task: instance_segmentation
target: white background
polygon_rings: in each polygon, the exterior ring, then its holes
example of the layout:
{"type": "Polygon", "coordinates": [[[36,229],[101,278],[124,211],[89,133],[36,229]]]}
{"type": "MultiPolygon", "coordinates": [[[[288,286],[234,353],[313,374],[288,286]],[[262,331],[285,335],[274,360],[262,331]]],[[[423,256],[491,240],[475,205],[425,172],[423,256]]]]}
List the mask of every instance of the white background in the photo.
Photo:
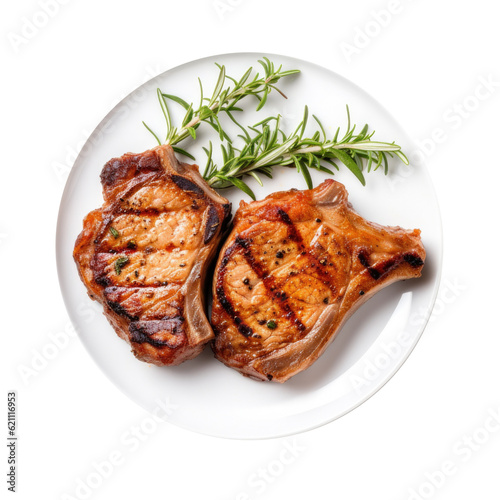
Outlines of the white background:
{"type": "MultiPolygon", "coordinates": [[[[304,498],[438,499],[500,498],[500,380],[498,312],[498,214],[500,85],[498,11],[492,2],[394,0],[346,2],[237,0],[174,2],[147,0],[140,2],[56,0],[45,2],[27,0],[2,5],[0,50],[3,63],[0,100],[3,153],[0,207],[0,253],[2,264],[2,414],[6,420],[6,391],[18,392],[18,499],[113,498],[295,499],[304,498]],[[148,78],[179,64],[208,55],[241,51],[280,53],[315,62],[347,77],[382,103],[417,142],[426,158],[442,210],[445,244],[442,283],[434,314],[416,349],[394,378],[365,404],[335,422],[295,437],[257,441],[226,440],[203,436],[155,421],[104,377],[70,329],[57,279],[54,246],[57,211],[67,173],[85,138],[114,104],[148,78]],[[56,337],[61,347],[50,350],[56,337]]],[[[6,472],[7,450],[0,455],[6,472]]]]}

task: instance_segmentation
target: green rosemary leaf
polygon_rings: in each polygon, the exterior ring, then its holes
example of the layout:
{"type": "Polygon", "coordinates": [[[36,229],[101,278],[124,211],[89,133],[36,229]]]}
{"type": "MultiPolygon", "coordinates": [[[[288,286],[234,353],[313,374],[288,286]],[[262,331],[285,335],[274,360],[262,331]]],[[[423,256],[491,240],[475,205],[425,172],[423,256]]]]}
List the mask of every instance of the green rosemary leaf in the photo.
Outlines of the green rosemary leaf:
{"type": "Polygon", "coordinates": [[[288,140],[278,147],[264,155],[261,156],[259,160],[255,162],[255,167],[263,166],[267,164],[271,164],[274,161],[279,158],[292,148],[298,140],[297,136],[292,138],[288,140]]]}
{"type": "Polygon", "coordinates": [[[384,174],[387,175],[388,171],[388,164],[387,157],[384,153],[383,157],[384,167],[384,174]]]}
{"type": "Polygon", "coordinates": [[[363,185],[367,185],[365,180],[362,172],[359,168],[357,164],[348,154],[341,150],[337,150],[331,149],[331,153],[339,159],[343,164],[347,166],[363,185]]]}
{"type": "Polygon", "coordinates": [[[194,112],[192,108],[192,104],[187,108],[187,112],[182,122],[182,127],[187,127],[188,123],[190,123],[193,118],[194,114],[194,112]]]}
{"type": "Polygon", "coordinates": [[[373,158],[372,151],[368,151],[368,159],[367,168],[367,172],[369,172],[371,171],[371,167],[373,160],[373,158]]]}
{"type": "Polygon", "coordinates": [[[162,93],[163,98],[167,98],[181,105],[184,109],[188,110],[191,106],[192,108],[192,104],[190,105],[184,100],[181,98],[180,97],[169,94],[162,93]]]}
{"type": "Polygon", "coordinates": [[[145,127],[155,138],[159,145],[163,144],[162,143],[160,139],[158,137],[147,124],[144,121],[142,122],[145,127]]]}
{"type": "MultiPolygon", "coordinates": [[[[370,132],[367,124],[357,131],[357,126],[351,120],[350,108],[346,106],[347,126],[343,137],[338,126],[332,139],[327,138],[326,130],[319,118],[311,114],[317,126],[310,136],[305,136],[310,110],[305,105],[302,119],[293,133],[287,135],[282,128],[280,115],[266,117],[252,126],[245,126],[238,121],[234,114],[244,109],[238,105],[240,100],[248,96],[253,96],[258,100],[257,111],[261,110],[266,104],[270,93],[275,91],[286,97],[275,85],[281,78],[298,73],[298,70],[283,70],[281,64],[276,70],[275,64],[265,56],[258,61],[265,73],[261,76],[250,68],[238,79],[226,74],[226,67],[216,64],[219,70],[217,80],[210,97],[205,97],[202,83],[199,78],[200,100],[197,108],[180,97],[158,91],[158,97],[167,127],[165,143],[173,146],[175,151],[194,159],[188,152],[174,145],[189,137],[197,139],[196,129],[204,122],[209,124],[217,133],[221,142],[222,165],[218,167],[213,158],[212,142],[204,149],[207,159],[203,176],[210,185],[218,189],[236,186],[255,200],[255,196],[251,188],[241,179],[250,175],[262,186],[261,175],[272,178],[273,167],[281,166],[294,167],[300,172],[309,188],[313,186],[310,169],[314,169],[332,176],[335,172],[326,165],[338,171],[340,163],[346,166],[364,186],[366,181],[363,172],[365,162],[367,171],[376,170],[383,164],[384,173],[388,173],[389,164],[388,157],[395,157],[407,164],[408,160],[398,144],[372,140],[374,132],[370,132]],[[183,108],[185,112],[180,128],[176,128],[172,121],[167,101],[171,101],[183,108]],[[240,132],[237,136],[240,145],[233,143],[220,117],[225,113],[230,121],[238,127],[240,132]]],[[[159,144],[158,136],[143,122],[159,144]]]]}
{"type": "Polygon", "coordinates": [[[326,133],[324,128],[320,120],[313,114],[313,118],[316,122],[320,128],[323,138],[323,142],[327,141],[326,140],[326,133]]]}
{"type": "Polygon", "coordinates": [[[340,127],[338,127],[336,131],[335,135],[332,141],[333,143],[337,143],[338,141],[338,136],[340,131],[340,127]]]}
{"type": "Polygon", "coordinates": [[[235,186],[244,192],[248,195],[254,200],[256,200],[256,199],[255,195],[251,189],[245,182],[238,178],[234,177],[229,177],[224,179],[227,180],[233,184],[235,186]]]}
{"type": "Polygon", "coordinates": [[[212,158],[213,148],[211,140],[209,143],[209,149],[202,147],[205,152],[207,156],[207,161],[203,175],[203,178],[208,179],[213,170],[214,166],[212,158]]]}
{"type": "Polygon", "coordinates": [[[313,188],[313,185],[311,177],[308,169],[306,165],[299,161],[296,156],[293,156],[292,158],[296,166],[298,171],[301,172],[306,182],[308,188],[311,189],[313,188]]]}
{"type": "Polygon", "coordinates": [[[172,127],[170,115],[165,99],[160,89],[158,88],[157,90],[157,94],[160,105],[167,125],[167,139],[171,131],[172,127]]]}
{"type": "MultiPolygon", "coordinates": [[[[328,163],[335,168],[336,168],[337,172],[339,169],[339,167],[336,162],[331,159],[331,158],[327,156],[323,156],[322,159],[324,161],[328,163]]],[[[333,176],[333,173],[332,174],[333,176]]]]}
{"type": "Polygon", "coordinates": [[[256,111],[258,111],[263,108],[267,101],[268,93],[267,89],[266,92],[265,90],[261,99],[260,97],[260,102],[256,109],[256,111]]]}
{"type": "Polygon", "coordinates": [[[405,165],[409,165],[409,161],[405,154],[402,151],[398,150],[393,152],[395,153],[394,154],[398,156],[405,165]]]}
{"type": "MultiPolygon", "coordinates": [[[[333,176],[334,174],[334,172],[326,167],[325,167],[321,165],[318,168],[318,170],[333,176]]],[[[337,168],[338,170],[338,167],[337,168]]]]}
{"type": "Polygon", "coordinates": [[[249,172],[249,174],[258,182],[260,186],[263,186],[263,183],[259,176],[253,171],[249,172]]]}
{"type": "Polygon", "coordinates": [[[209,106],[212,105],[217,102],[217,100],[222,90],[222,88],[224,84],[226,76],[225,71],[225,66],[223,65],[221,66],[220,67],[220,71],[216,85],[213,92],[212,97],[209,102],[209,106]]]}
{"type": "Polygon", "coordinates": [[[196,159],[194,156],[185,150],[177,146],[172,146],[172,148],[175,152],[183,155],[195,161],[196,159]]]}
{"type": "Polygon", "coordinates": [[[380,142],[374,141],[362,141],[360,142],[349,143],[346,148],[354,150],[358,150],[367,151],[371,150],[374,151],[399,151],[401,147],[391,143],[380,142]]]}
{"type": "Polygon", "coordinates": [[[306,104],[304,111],[304,114],[301,127],[300,128],[300,133],[298,134],[301,139],[302,139],[308,119],[308,108],[306,104]]]}
{"type": "Polygon", "coordinates": [[[368,130],[368,124],[365,124],[365,125],[361,131],[362,132],[359,132],[358,136],[361,137],[367,136],[366,135],[366,134],[368,130]]]}
{"type": "MultiPolygon", "coordinates": [[[[251,95],[259,99],[258,110],[264,106],[271,91],[275,90],[285,97],[283,93],[274,85],[282,78],[300,71],[294,70],[283,71],[280,66],[276,71],[273,63],[266,58],[259,61],[265,71],[265,75],[261,78],[258,73],[251,80],[252,68],[249,68],[238,80],[226,74],[226,70],[223,65],[215,64],[219,69],[218,77],[210,99],[205,98],[202,81],[198,78],[200,93],[199,107],[195,109],[180,97],[157,90],[158,97],[167,127],[165,143],[174,145],[189,137],[194,137],[189,129],[203,122],[208,122],[213,126],[218,114],[238,111],[243,109],[234,105],[242,99],[251,95]],[[181,126],[178,130],[172,126],[170,114],[166,100],[170,100],[180,105],[186,112],[181,126]],[[224,88],[227,82],[231,83],[228,87],[224,88]]],[[[220,127],[219,132],[221,139],[230,140],[228,134],[220,127]]],[[[145,125],[159,143],[158,137],[145,125]]]]}

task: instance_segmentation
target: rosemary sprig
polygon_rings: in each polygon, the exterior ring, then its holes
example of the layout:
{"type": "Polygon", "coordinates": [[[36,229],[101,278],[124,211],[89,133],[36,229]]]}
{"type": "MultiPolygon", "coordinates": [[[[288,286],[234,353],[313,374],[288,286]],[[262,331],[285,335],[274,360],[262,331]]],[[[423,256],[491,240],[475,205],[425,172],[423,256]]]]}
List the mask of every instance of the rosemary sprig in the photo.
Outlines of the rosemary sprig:
{"type": "MultiPolygon", "coordinates": [[[[220,124],[218,116],[221,112],[226,113],[233,122],[237,123],[231,113],[243,110],[237,105],[241,99],[252,94],[260,101],[257,107],[258,111],[264,106],[270,93],[275,90],[286,98],[282,91],[275,86],[281,78],[300,72],[299,70],[283,70],[281,65],[276,69],[274,63],[264,56],[263,59],[258,61],[264,69],[264,73],[262,77],[257,73],[250,79],[254,68],[250,67],[238,80],[226,74],[226,69],[224,65],[215,64],[219,67],[219,75],[214,89],[210,97],[205,97],[202,83],[199,78],[200,94],[199,106],[195,109],[193,102],[189,104],[180,97],[164,93],[158,88],[157,95],[167,126],[167,131],[164,143],[172,145],[174,150],[194,159],[192,155],[180,148],[174,146],[189,136],[196,139],[196,130],[202,122],[206,122],[215,129],[221,140],[232,141],[220,124]],[[179,128],[173,126],[167,102],[169,100],[173,101],[182,106],[186,112],[179,128]],[[229,80],[229,86],[225,86],[229,80]]],[[[145,122],[143,124],[161,146],[162,142],[145,122]]]]}
{"type": "Polygon", "coordinates": [[[345,164],[364,186],[365,180],[363,173],[364,163],[366,163],[368,173],[372,168],[376,170],[383,164],[385,173],[389,172],[387,156],[398,156],[406,165],[409,161],[402,151],[400,146],[393,143],[373,141],[374,132],[368,132],[368,125],[364,126],[359,133],[355,133],[356,126],[351,124],[349,108],[347,106],[347,129],[343,137],[339,138],[340,126],[332,139],[327,139],[324,127],[317,117],[312,115],[319,128],[311,138],[303,138],[308,120],[308,109],[306,105],[302,120],[294,132],[287,136],[280,127],[280,116],[267,118],[250,128],[251,134],[242,126],[244,135],[240,135],[244,143],[242,149],[237,149],[229,142],[221,145],[222,157],[222,165],[219,169],[212,158],[212,144],[209,149],[204,148],[208,158],[204,176],[210,186],[220,189],[236,186],[255,200],[255,196],[250,188],[241,178],[248,175],[253,177],[262,186],[262,182],[259,173],[272,178],[272,167],[279,166],[295,167],[304,176],[308,189],[313,187],[309,169],[315,169],[333,175],[333,171],[322,164],[322,161],[339,170],[338,162],[345,164]],[[274,126],[270,125],[274,120],[274,126]]]}

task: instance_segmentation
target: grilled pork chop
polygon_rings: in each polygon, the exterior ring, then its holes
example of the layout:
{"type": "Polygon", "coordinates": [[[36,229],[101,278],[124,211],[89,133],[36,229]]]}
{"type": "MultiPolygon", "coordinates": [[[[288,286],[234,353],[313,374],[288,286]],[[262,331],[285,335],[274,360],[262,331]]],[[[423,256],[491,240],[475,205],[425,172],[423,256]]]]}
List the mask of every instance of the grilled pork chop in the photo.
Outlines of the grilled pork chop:
{"type": "Polygon", "coordinates": [[[213,336],[213,331],[205,315],[202,288],[207,268],[217,249],[224,226],[230,216],[231,207],[227,200],[211,189],[200,176],[197,166],[178,162],[170,146],[161,146],[140,154],[126,154],[105,164],[101,174],[105,204],[85,217],[82,231],[75,244],[74,255],[80,276],[91,298],[100,302],[104,308],[104,313],[120,337],[129,342],[136,357],[141,360],[159,365],[174,365],[196,356],[213,336]]]}
{"type": "Polygon", "coordinates": [[[283,382],[313,364],[335,337],[342,325],[360,305],[382,288],[396,281],[419,276],[426,256],[420,238],[420,230],[409,231],[396,227],[384,227],[367,221],[352,210],[344,185],[329,179],[314,190],[274,193],[263,200],[248,204],[242,201],[235,216],[234,227],[219,256],[213,287],[214,300],[211,320],[216,336],[213,346],[216,357],[225,364],[255,379],[283,382]]]}

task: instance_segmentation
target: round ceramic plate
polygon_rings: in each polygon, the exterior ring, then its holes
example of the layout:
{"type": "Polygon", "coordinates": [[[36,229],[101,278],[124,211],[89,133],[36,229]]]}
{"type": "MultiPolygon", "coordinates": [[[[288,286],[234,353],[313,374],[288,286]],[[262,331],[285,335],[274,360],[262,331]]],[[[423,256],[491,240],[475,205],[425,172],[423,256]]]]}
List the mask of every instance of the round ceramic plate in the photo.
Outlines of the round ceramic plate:
{"type": "MultiPolygon", "coordinates": [[[[374,140],[396,141],[413,161],[408,167],[393,158],[386,177],[381,170],[366,174],[367,184],[364,188],[347,168],[341,168],[334,178],[345,184],[355,210],[369,220],[383,224],[421,229],[427,256],[422,278],[395,283],[379,292],[353,315],[320,359],[311,367],[283,384],[259,382],[246,378],[214,359],[209,345],[198,358],[175,367],[156,367],[139,361],[131,354],[129,346],[117,336],[103,315],[90,313],[90,307],[100,311],[100,306],[91,302],[79,278],[72,256],[73,247],[85,214],[103,204],[99,176],[103,165],[110,159],[128,152],[141,152],[155,146],[155,140],[142,124],[143,119],[161,137],[166,128],[156,97],[156,88],[197,103],[199,98],[198,76],[203,82],[208,95],[219,75],[215,63],[224,64],[228,75],[240,78],[249,66],[263,73],[258,61],[263,54],[239,53],[214,56],[194,61],[167,71],[141,86],[117,105],[95,129],[75,162],[62,197],[57,230],[57,258],[60,283],[68,311],[83,343],[104,373],[129,397],[150,411],[163,412],[162,405],[169,404],[168,419],[173,424],[209,435],[232,438],[270,438],[305,431],[336,419],[365,401],[390,379],[410,354],[423,331],[434,304],[440,277],[442,238],[439,209],[429,176],[411,140],[384,108],[358,87],[335,73],[311,63],[284,56],[266,55],[269,59],[286,69],[300,69],[301,73],[282,80],[279,84],[288,100],[274,92],[261,112],[255,112],[257,102],[253,97],[243,101],[244,109],[239,115],[240,122],[251,125],[272,114],[281,114],[283,128],[292,132],[302,118],[305,104],[321,121],[332,137],[338,126],[345,132],[347,103],[353,120],[360,128],[366,123],[377,130],[374,140]]],[[[275,176],[261,187],[252,179],[248,181],[259,199],[273,192],[294,188],[306,189],[305,180],[294,169],[276,168],[275,176]]],[[[206,165],[203,149],[213,137],[206,126],[199,128],[197,140],[187,139],[179,145],[194,155],[202,168],[206,165]]],[[[240,190],[223,191],[236,209],[242,199],[249,200],[240,190]]],[[[172,103],[173,120],[182,120],[183,110],[172,103]]],[[[318,185],[327,175],[313,171],[313,184],[318,185]]]]}

